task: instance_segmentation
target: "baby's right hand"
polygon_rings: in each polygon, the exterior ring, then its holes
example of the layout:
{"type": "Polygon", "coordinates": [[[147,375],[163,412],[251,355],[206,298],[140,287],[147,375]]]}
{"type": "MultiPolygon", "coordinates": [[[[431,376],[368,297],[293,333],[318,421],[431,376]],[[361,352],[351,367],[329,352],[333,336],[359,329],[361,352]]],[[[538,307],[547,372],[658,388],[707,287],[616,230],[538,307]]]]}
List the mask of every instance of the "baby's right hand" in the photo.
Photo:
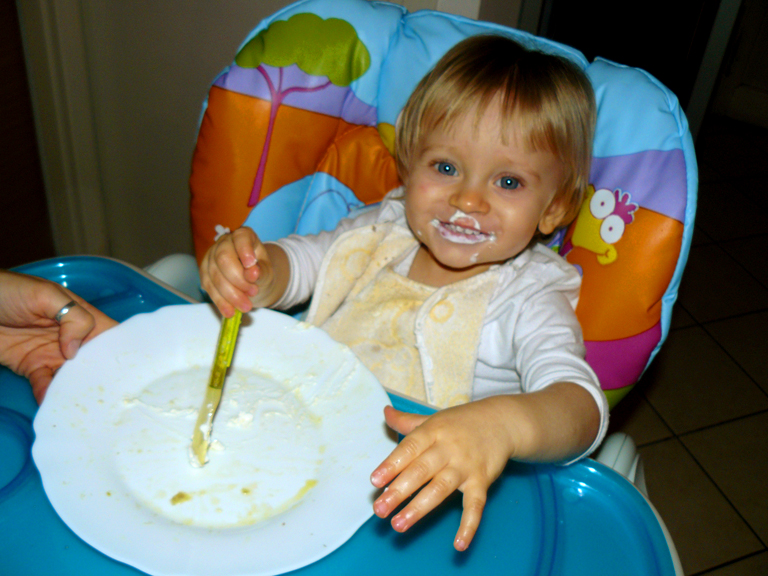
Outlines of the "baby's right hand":
{"type": "Polygon", "coordinates": [[[200,267],[201,286],[208,294],[221,313],[226,317],[231,317],[237,309],[244,313],[249,311],[255,306],[264,305],[264,301],[268,295],[264,293],[266,288],[272,284],[273,269],[266,248],[252,229],[247,227],[243,227],[221,237],[205,254],[200,267]]]}

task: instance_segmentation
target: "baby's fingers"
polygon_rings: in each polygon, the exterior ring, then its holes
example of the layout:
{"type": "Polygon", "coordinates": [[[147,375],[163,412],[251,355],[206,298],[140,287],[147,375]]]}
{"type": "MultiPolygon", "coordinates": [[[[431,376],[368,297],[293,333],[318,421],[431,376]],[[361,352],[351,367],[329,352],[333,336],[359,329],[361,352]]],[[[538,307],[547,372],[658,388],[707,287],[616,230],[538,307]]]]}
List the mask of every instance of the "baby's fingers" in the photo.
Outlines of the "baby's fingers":
{"type": "Polygon", "coordinates": [[[244,312],[249,311],[252,307],[249,297],[257,292],[258,288],[244,277],[244,267],[240,262],[231,242],[222,242],[211,249],[205,256],[201,265],[201,285],[224,315],[231,316],[236,308],[244,312]]]}
{"type": "MultiPolygon", "coordinates": [[[[414,435],[408,435],[398,444],[392,452],[374,471],[371,476],[371,483],[377,487],[383,487],[391,481],[417,457],[431,445],[431,441],[424,436],[414,435]]],[[[393,429],[401,434],[408,434],[427,419],[427,416],[402,412],[388,406],[385,409],[385,418],[388,425],[393,429]]]]}
{"type": "Polygon", "coordinates": [[[455,549],[459,551],[465,551],[473,539],[479,526],[481,520],[487,497],[487,489],[480,486],[467,487],[464,489],[463,504],[463,511],[460,525],[455,538],[454,545],[455,549]]]}
{"type": "Polygon", "coordinates": [[[391,523],[394,529],[403,533],[435,508],[456,490],[461,482],[460,473],[454,468],[444,468],[425,486],[419,492],[400,512],[393,517],[391,523]]]}
{"type": "Polygon", "coordinates": [[[403,436],[410,434],[416,428],[429,418],[423,415],[400,411],[390,406],[385,406],[384,410],[385,420],[388,426],[403,436]]]}
{"type": "MultiPolygon", "coordinates": [[[[228,318],[233,316],[236,308],[221,294],[214,284],[210,283],[202,282],[202,286],[210,299],[224,317],[228,318]]],[[[250,306],[250,301],[248,303],[250,306]]]]}
{"type": "Polygon", "coordinates": [[[263,246],[255,232],[249,228],[245,227],[235,230],[232,234],[232,242],[239,260],[243,268],[242,274],[244,279],[250,283],[255,283],[260,274],[258,263],[262,260],[266,260],[266,253],[263,246]]]}
{"type": "MultiPolygon", "coordinates": [[[[447,462],[439,450],[432,449],[419,443],[425,439],[417,438],[415,434],[406,437],[392,453],[387,460],[393,459],[390,464],[386,460],[373,475],[382,470],[396,476],[389,484],[385,490],[374,503],[374,511],[378,517],[385,517],[390,514],[409,497],[434,478],[439,472],[442,474],[447,462]]],[[[458,486],[459,480],[443,475],[438,484],[447,486],[450,490],[430,506],[428,502],[423,496],[419,502],[409,504],[412,510],[424,508],[423,512],[408,525],[414,522],[445,497],[449,493],[458,486]]],[[[392,523],[396,529],[400,529],[397,524],[392,523]]],[[[402,530],[407,529],[407,525],[402,526],[402,530]]]]}
{"type": "Polygon", "coordinates": [[[213,281],[223,293],[223,284],[228,283],[238,290],[246,294],[255,293],[255,288],[253,284],[246,276],[246,271],[256,266],[255,252],[252,243],[257,242],[254,231],[246,232],[247,229],[238,229],[218,244],[211,250],[212,254],[209,264],[209,273],[213,281]]]}

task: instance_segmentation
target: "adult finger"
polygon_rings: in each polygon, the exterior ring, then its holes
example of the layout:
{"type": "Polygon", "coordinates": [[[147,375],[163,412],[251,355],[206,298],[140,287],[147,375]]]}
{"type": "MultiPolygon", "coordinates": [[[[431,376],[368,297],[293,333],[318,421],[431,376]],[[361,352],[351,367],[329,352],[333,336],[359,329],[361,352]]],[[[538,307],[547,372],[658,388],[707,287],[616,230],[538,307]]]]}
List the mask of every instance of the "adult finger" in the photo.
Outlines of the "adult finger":
{"type": "Polygon", "coordinates": [[[93,329],[95,325],[95,319],[85,306],[83,300],[56,283],[44,280],[36,285],[34,305],[40,314],[49,320],[60,325],[58,338],[61,352],[65,359],[70,359],[75,356],[81,343],[93,329]],[[56,316],[64,312],[58,319],[56,316]]]}
{"type": "Polygon", "coordinates": [[[54,370],[47,366],[42,366],[31,373],[28,376],[32,389],[33,394],[38,404],[41,404],[54,375],[54,370]]]}
{"type": "Polygon", "coordinates": [[[66,359],[73,359],[83,341],[93,329],[95,325],[95,318],[82,306],[78,304],[67,308],[69,309],[60,319],[59,343],[62,354],[66,359]]]}

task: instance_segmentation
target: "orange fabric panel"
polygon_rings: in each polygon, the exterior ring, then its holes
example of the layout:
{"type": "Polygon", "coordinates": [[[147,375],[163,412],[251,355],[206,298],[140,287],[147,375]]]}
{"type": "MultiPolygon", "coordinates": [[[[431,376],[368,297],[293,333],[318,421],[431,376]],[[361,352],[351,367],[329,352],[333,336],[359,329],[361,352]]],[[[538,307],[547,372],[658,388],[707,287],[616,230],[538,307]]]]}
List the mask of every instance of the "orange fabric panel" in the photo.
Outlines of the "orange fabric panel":
{"type": "Polygon", "coordinates": [[[198,263],[213,242],[216,224],[233,229],[238,228],[250,212],[247,204],[264,138],[253,137],[257,134],[265,134],[269,115],[269,103],[213,87],[210,91],[207,110],[202,120],[193,159],[190,179],[192,231],[198,263]]]}
{"type": "Polygon", "coordinates": [[[566,257],[569,262],[581,266],[583,273],[582,289],[576,312],[582,326],[585,340],[596,341],[622,339],[644,332],[659,322],[661,311],[661,299],[673,275],[679,255],[683,232],[683,223],[652,211],[640,208],[635,213],[634,221],[628,225],[625,234],[614,246],[617,252],[617,259],[608,265],[600,265],[595,253],[580,247],[574,247],[566,257]]]}
{"type": "MultiPolygon", "coordinates": [[[[326,154],[328,148],[337,137],[358,126],[349,123],[340,118],[283,105],[278,112],[267,162],[263,188],[260,199],[289,184],[317,171],[317,165],[326,154]]],[[[255,160],[252,169],[255,176],[257,166],[255,160]]]]}
{"type": "MultiPolygon", "coordinates": [[[[251,192],[266,134],[271,102],[214,87],[210,90],[208,104],[200,129],[193,159],[190,179],[192,228],[196,254],[198,262],[213,243],[217,224],[234,230],[244,222],[251,209],[247,204],[251,192]]],[[[327,148],[339,134],[345,133],[355,126],[335,117],[282,105],[278,111],[265,171],[261,199],[282,187],[313,173],[320,160],[325,156],[327,148]]]]}
{"type": "Polygon", "coordinates": [[[333,176],[346,186],[350,188],[363,203],[368,204],[379,202],[387,192],[400,185],[395,161],[384,144],[376,128],[365,126],[355,126],[337,139],[329,148],[325,156],[317,167],[317,171],[326,173],[333,176]]]}

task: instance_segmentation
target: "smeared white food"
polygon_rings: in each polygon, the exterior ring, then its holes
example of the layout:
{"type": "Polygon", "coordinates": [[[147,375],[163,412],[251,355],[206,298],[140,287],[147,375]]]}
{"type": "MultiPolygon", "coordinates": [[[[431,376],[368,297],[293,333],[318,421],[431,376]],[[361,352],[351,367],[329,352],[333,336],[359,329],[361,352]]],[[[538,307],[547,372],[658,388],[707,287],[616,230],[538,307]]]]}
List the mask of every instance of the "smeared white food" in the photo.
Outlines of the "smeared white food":
{"type": "Polygon", "coordinates": [[[209,436],[208,422],[201,427],[213,456],[202,468],[191,450],[191,437],[197,414],[195,408],[207,385],[208,369],[196,368],[168,375],[150,384],[135,398],[126,398],[123,403],[124,408],[115,424],[134,432],[122,436],[116,451],[118,470],[123,483],[134,498],[158,514],[178,523],[209,528],[226,528],[249,525],[265,520],[296,505],[316,485],[319,467],[323,460],[323,441],[318,429],[323,419],[312,412],[317,380],[310,375],[299,381],[281,379],[254,371],[232,369],[228,375],[224,396],[214,419],[213,437],[209,436]]]}
{"type": "Polygon", "coordinates": [[[460,218],[471,220],[475,229],[480,229],[480,225],[478,221],[473,217],[469,215],[458,209],[454,213],[449,220],[450,223],[453,223],[460,218]]]}
{"type": "Polygon", "coordinates": [[[436,218],[429,223],[436,228],[441,237],[450,242],[461,244],[476,244],[486,242],[494,242],[496,238],[495,233],[491,232],[487,233],[482,231],[479,222],[473,217],[457,209],[455,213],[451,216],[448,222],[443,222],[436,218]],[[461,225],[455,224],[460,219],[469,221],[470,226],[461,225]]]}
{"type": "Polygon", "coordinates": [[[236,416],[231,418],[227,420],[227,424],[231,426],[237,426],[243,428],[250,426],[253,422],[254,418],[253,414],[248,412],[239,412],[236,416]]]}
{"type": "Polygon", "coordinates": [[[209,449],[210,451],[219,452],[224,451],[225,447],[223,443],[222,443],[217,439],[213,439],[210,444],[209,449]]]}

